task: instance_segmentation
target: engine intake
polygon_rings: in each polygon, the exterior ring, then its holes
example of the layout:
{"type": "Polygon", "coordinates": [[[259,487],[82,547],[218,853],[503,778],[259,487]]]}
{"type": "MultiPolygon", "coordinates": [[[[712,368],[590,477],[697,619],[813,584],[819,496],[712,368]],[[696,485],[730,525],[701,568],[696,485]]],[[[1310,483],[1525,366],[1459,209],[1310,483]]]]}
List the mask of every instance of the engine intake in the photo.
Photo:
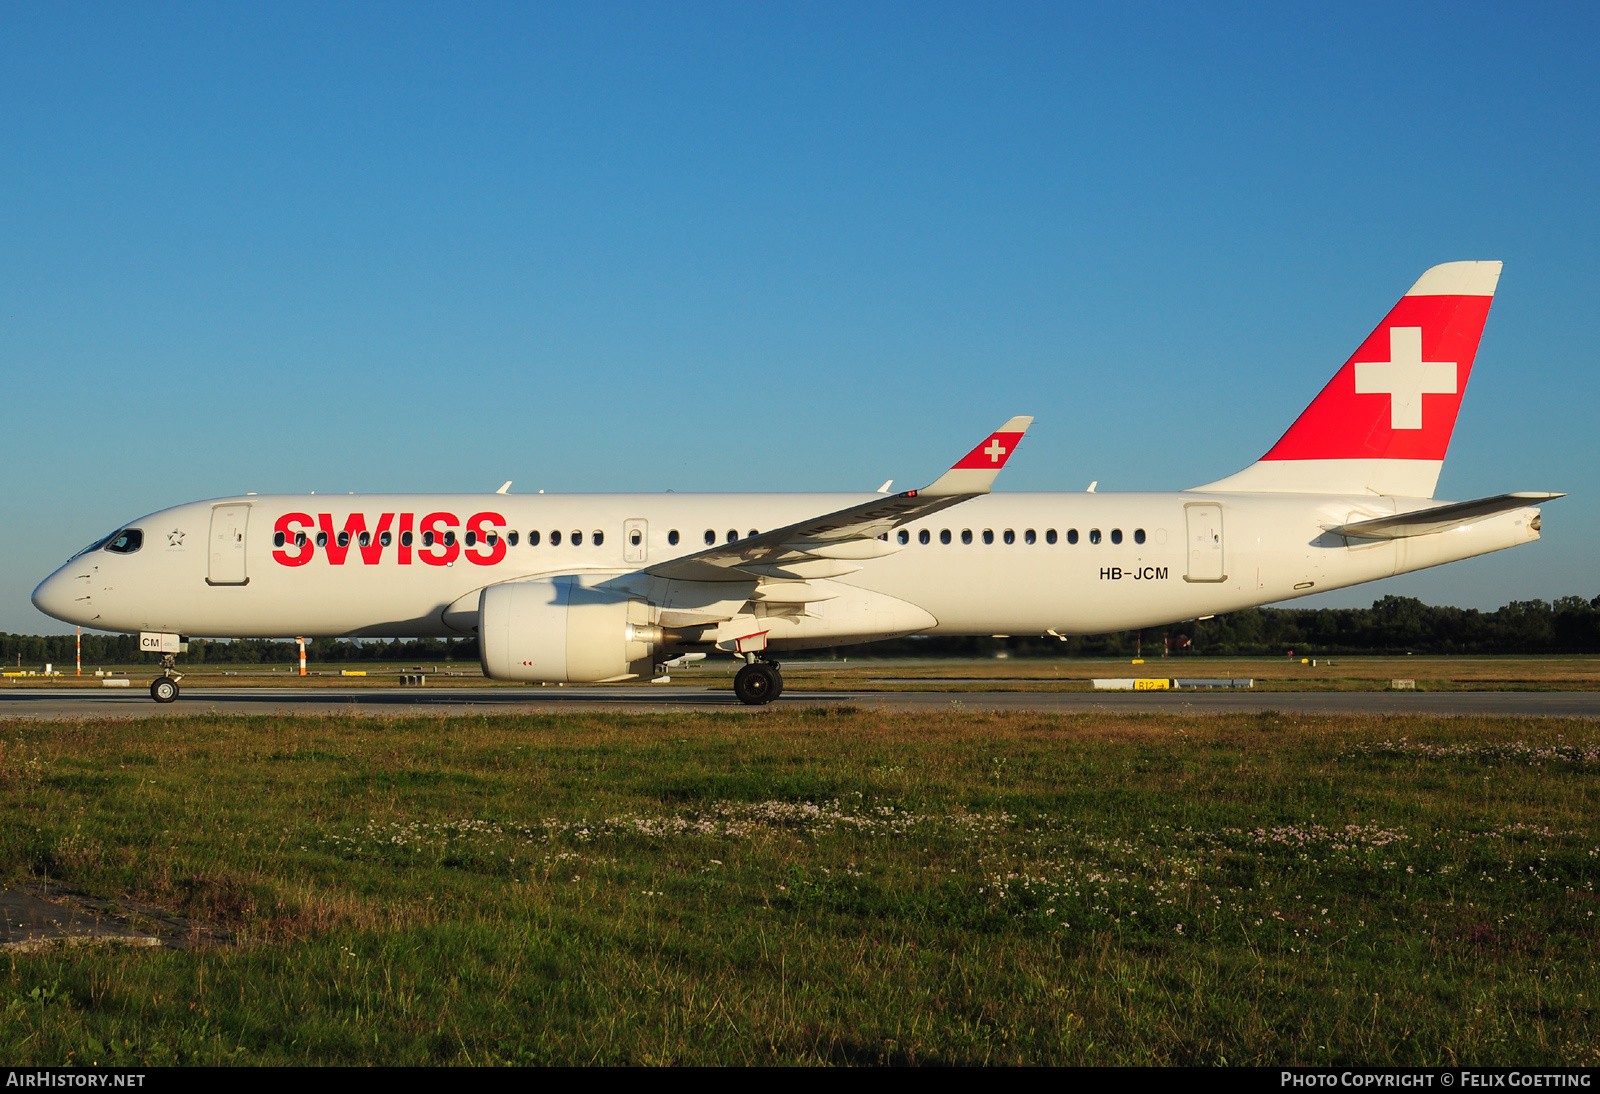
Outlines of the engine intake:
{"type": "Polygon", "coordinates": [[[482,589],[479,604],[480,656],[484,674],[492,679],[558,682],[607,682],[651,674],[655,654],[667,644],[670,635],[649,623],[647,603],[615,591],[583,586],[575,576],[501,583],[482,589]]]}

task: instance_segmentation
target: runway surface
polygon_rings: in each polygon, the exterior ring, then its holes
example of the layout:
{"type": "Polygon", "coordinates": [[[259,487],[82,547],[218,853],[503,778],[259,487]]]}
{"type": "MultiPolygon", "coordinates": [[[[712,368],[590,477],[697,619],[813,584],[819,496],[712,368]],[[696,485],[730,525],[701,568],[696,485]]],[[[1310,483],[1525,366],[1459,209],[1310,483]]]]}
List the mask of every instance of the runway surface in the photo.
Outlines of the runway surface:
{"type": "Polygon", "coordinates": [[[1143,692],[1139,693],[786,691],[773,708],[745,707],[731,693],[698,686],[663,685],[658,687],[398,688],[186,688],[176,703],[158,706],[143,688],[123,692],[98,689],[0,690],[0,718],[49,719],[129,718],[210,713],[241,715],[357,713],[387,716],[446,716],[599,710],[643,713],[685,711],[758,712],[788,706],[851,706],[889,710],[1039,711],[1197,714],[1273,710],[1298,713],[1369,715],[1397,714],[1470,715],[1600,718],[1600,692],[1143,692]]]}

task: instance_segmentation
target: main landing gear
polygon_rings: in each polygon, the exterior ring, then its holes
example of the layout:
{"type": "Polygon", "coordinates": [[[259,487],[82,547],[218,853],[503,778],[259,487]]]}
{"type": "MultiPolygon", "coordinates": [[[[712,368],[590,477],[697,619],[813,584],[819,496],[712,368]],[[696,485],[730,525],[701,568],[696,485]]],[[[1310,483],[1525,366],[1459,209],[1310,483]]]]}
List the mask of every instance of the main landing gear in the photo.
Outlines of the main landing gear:
{"type": "Polygon", "coordinates": [[[777,699],[783,692],[783,680],[779,663],[772,661],[757,661],[753,659],[739,670],[734,681],[734,690],[737,697],[746,705],[764,705],[777,699]]]}
{"type": "Polygon", "coordinates": [[[176,701],[180,695],[179,681],[182,677],[176,672],[174,655],[168,654],[163,657],[162,664],[163,674],[152,683],[150,689],[151,698],[158,703],[170,703],[176,701]]]}

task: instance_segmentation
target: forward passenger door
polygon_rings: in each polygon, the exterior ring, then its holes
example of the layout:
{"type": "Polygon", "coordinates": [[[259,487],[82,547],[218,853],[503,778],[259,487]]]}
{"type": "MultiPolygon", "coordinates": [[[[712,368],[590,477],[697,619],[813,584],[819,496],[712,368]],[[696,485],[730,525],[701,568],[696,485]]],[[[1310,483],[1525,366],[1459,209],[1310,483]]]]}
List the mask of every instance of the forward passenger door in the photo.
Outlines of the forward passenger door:
{"type": "Polygon", "coordinates": [[[246,536],[248,517],[251,507],[247,505],[220,505],[213,508],[208,545],[208,585],[244,585],[248,583],[246,568],[246,536]]]}

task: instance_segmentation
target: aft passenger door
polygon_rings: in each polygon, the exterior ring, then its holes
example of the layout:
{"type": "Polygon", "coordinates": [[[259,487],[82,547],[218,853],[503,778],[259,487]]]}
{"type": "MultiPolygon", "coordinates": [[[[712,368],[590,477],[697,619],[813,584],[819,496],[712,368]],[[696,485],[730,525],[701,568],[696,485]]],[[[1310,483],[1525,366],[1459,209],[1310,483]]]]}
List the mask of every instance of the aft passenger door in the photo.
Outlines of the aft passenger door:
{"type": "Polygon", "coordinates": [[[208,546],[209,561],[208,570],[208,585],[244,585],[248,583],[245,552],[247,524],[250,505],[220,505],[213,508],[208,546]]]}
{"type": "Polygon", "coordinates": [[[1217,504],[1191,504],[1186,506],[1187,536],[1187,570],[1185,580],[1191,582],[1220,582],[1227,579],[1224,569],[1222,507],[1217,504]]]}

